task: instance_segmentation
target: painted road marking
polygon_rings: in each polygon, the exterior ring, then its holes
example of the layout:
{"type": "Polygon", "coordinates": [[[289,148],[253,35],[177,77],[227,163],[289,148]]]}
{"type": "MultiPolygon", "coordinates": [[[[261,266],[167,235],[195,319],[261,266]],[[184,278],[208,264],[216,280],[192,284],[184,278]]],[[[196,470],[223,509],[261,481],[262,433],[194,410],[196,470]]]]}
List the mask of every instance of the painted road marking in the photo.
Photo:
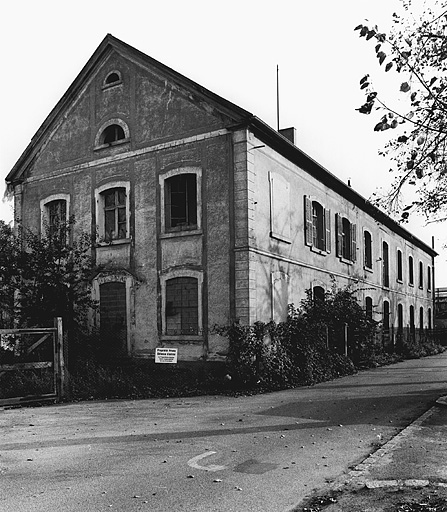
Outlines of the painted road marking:
{"type": "Polygon", "coordinates": [[[225,466],[215,465],[211,464],[206,466],[199,465],[198,462],[206,457],[207,457],[216,453],[218,452],[211,451],[207,451],[207,452],[192,458],[187,462],[188,465],[193,468],[202,470],[214,472],[223,470],[228,468],[225,466]]]}

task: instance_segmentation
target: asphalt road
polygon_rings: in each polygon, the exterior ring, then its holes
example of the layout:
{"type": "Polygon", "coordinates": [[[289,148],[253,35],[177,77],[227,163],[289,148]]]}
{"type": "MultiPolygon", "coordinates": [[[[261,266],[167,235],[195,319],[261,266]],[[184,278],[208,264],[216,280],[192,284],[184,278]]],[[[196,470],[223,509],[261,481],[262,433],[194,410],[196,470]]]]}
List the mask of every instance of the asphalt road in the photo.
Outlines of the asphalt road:
{"type": "Polygon", "coordinates": [[[199,397],[183,399],[89,402],[34,408],[0,410],[0,508],[2,512],[95,511],[116,510],[121,511],[280,512],[290,510],[315,488],[321,488],[360,462],[428,409],[439,396],[447,394],[447,353],[366,371],[327,383],[269,394],[235,398],[225,397],[199,397]]]}

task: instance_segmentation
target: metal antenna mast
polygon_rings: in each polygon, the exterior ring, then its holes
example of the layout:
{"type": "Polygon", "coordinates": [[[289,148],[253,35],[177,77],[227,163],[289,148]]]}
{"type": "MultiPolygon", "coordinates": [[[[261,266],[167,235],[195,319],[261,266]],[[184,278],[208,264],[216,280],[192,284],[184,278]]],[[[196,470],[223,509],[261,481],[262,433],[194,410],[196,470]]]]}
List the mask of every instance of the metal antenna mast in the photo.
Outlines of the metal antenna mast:
{"type": "Polygon", "coordinates": [[[277,65],[277,130],[278,132],[280,128],[279,109],[279,65],[277,65]]]}

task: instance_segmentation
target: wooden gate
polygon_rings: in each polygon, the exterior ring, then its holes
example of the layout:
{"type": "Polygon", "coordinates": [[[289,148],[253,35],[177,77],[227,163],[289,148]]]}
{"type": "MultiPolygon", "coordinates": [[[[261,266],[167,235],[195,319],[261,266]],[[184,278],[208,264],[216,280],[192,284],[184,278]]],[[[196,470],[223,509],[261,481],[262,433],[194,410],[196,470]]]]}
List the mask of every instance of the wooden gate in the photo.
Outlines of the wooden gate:
{"type": "Polygon", "coordinates": [[[65,377],[62,319],[57,317],[53,328],[0,329],[0,406],[22,404],[47,400],[60,400],[64,397],[65,377]]]}

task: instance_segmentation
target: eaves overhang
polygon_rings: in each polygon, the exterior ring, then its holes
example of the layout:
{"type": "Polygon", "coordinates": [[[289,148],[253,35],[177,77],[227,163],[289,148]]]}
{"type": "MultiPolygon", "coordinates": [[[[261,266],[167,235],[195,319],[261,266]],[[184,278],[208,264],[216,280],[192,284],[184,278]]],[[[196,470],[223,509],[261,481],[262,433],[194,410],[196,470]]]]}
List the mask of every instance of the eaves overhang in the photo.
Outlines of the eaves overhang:
{"type": "Polygon", "coordinates": [[[273,149],[316,179],[331,189],[336,192],[380,223],[412,244],[421,249],[433,257],[439,254],[431,247],[404,228],[389,216],[366,199],[301,150],[286,138],[254,115],[247,126],[251,129],[255,136],[273,149]]]}

